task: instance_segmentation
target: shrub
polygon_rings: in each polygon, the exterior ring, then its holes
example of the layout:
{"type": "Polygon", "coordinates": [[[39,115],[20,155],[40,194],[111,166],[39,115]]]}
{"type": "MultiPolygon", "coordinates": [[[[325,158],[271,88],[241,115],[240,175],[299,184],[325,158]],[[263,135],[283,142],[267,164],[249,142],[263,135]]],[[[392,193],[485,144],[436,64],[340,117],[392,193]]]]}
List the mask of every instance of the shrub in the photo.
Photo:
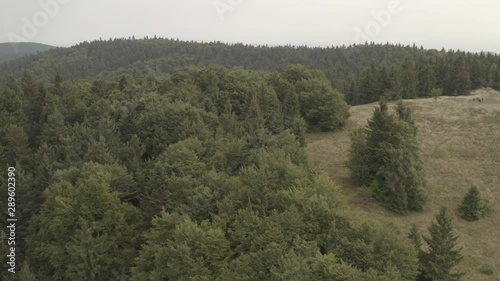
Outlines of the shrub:
{"type": "Polygon", "coordinates": [[[479,269],[479,270],[482,274],[489,275],[493,275],[495,271],[494,266],[493,266],[489,264],[486,264],[482,265],[479,269]]]}

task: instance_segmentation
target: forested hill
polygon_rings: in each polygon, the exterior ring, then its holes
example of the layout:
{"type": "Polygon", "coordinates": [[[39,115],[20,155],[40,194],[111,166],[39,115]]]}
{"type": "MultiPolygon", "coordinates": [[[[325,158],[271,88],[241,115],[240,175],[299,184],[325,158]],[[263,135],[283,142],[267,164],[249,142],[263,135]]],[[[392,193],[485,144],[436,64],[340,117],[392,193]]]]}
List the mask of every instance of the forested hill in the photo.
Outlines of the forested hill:
{"type": "Polygon", "coordinates": [[[105,41],[84,42],[70,48],[59,48],[2,64],[0,68],[0,77],[12,75],[20,77],[26,69],[40,79],[50,82],[58,72],[67,80],[118,79],[123,75],[142,76],[152,76],[163,75],[183,66],[216,64],[228,67],[241,66],[248,69],[272,71],[282,71],[290,64],[302,64],[311,68],[323,70],[332,83],[333,87],[343,92],[349,104],[359,104],[377,101],[382,94],[394,97],[410,98],[427,97],[433,88],[441,88],[444,95],[453,95],[466,94],[472,89],[487,86],[497,88],[500,84],[499,55],[488,53],[473,54],[458,51],[428,50],[414,46],[367,44],[362,45],[320,48],[314,48],[303,46],[255,46],[240,44],[226,44],[218,42],[202,43],[153,38],[140,40],[130,39],[117,39],[105,41]]]}
{"type": "MultiPolygon", "coordinates": [[[[465,93],[470,88],[498,81],[498,56],[420,50],[415,47],[367,45],[346,48],[262,47],[150,39],[84,43],[71,48],[60,48],[2,64],[0,85],[0,156],[0,194],[0,206],[0,222],[15,217],[21,223],[0,232],[0,281],[167,280],[216,280],[220,281],[283,280],[407,281],[424,280],[458,280],[447,278],[462,275],[450,271],[462,257],[453,250],[456,240],[445,208],[430,223],[429,236],[423,236],[431,251],[425,251],[417,228],[408,236],[395,227],[382,227],[351,217],[350,208],[339,187],[309,159],[306,150],[306,132],[342,132],[351,120],[345,97],[352,103],[363,103],[381,96],[414,98],[443,90],[447,94],[465,93]],[[434,253],[443,247],[447,246],[445,253],[434,253]],[[13,268],[20,273],[12,276],[13,268]]],[[[425,182],[418,155],[417,131],[411,109],[400,103],[396,115],[389,114],[382,98],[380,110],[374,113],[373,132],[353,147],[359,161],[370,160],[368,169],[354,165],[370,181],[374,199],[398,214],[425,210],[425,182]]]]}
{"type": "MultiPolygon", "coordinates": [[[[308,163],[304,148],[305,130],[338,131],[344,127],[348,116],[348,108],[338,91],[333,90],[322,72],[294,65],[281,72],[267,73],[236,68],[228,69],[219,66],[179,68],[169,78],[122,78],[118,81],[97,80],[92,82],[64,81],[57,75],[51,84],[38,83],[29,73],[19,80],[11,79],[0,85],[0,164],[2,171],[15,170],[9,177],[16,177],[16,218],[23,222],[16,227],[16,248],[0,242],[0,280],[10,281],[27,280],[52,281],[124,280],[131,281],[164,280],[278,280],[415,281],[418,274],[418,253],[411,241],[395,229],[383,229],[352,219],[339,188],[324,174],[308,163]],[[8,255],[14,251],[19,274],[8,273],[8,255]]],[[[8,194],[8,173],[0,175],[0,193],[8,194]]],[[[7,221],[8,208],[0,208],[0,220],[7,221]]],[[[0,206],[9,206],[7,196],[0,196],[0,206]]]]}
{"type": "Polygon", "coordinates": [[[55,47],[47,45],[37,43],[25,42],[20,43],[0,43],[0,64],[7,61],[37,53],[38,52],[43,52],[55,48],[55,47]]]}

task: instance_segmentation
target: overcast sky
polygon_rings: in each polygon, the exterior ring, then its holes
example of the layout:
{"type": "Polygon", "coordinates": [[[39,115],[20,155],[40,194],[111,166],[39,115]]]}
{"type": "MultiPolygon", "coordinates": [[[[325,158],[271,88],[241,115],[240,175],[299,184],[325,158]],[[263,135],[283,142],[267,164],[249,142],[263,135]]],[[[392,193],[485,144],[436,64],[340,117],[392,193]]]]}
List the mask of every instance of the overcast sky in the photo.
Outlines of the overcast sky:
{"type": "Polygon", "coordinates": [[[438,48],[500,52],[500,1],[494,0],[140,0],[0,0],[0,42],[19,41],[28,41],[60,46],[70,46],[83,41],[89,41],[101,38],[158,36],[184,40],[237,42],[274,45],[285,44],[321,46],[358,43],[366,41],[385,42],[422,45],[426,48],[438,48]]]}

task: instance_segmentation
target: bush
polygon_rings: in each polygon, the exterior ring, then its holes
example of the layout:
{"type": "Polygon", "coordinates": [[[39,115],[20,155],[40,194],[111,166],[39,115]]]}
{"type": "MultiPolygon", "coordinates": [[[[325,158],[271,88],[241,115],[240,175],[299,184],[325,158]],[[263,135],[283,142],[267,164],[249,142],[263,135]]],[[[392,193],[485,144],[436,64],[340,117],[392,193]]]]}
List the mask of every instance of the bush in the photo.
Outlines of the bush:
{"type": "Polygon", "coordinates": [[[484,264],[486,265],[482,265],[479,269],[479,270],[482,274],[489,275],[493,275],[495,271],[494,266],[493,266],[489,264],[484,264]]]}
{"type": "Polygon", "coordinates": [[[443,90],[440,88],[436,88],[432,89],[432,90],[430,94],[432,98],[433,97],[436,102],[438,98],[443,95],[443,90]]]}

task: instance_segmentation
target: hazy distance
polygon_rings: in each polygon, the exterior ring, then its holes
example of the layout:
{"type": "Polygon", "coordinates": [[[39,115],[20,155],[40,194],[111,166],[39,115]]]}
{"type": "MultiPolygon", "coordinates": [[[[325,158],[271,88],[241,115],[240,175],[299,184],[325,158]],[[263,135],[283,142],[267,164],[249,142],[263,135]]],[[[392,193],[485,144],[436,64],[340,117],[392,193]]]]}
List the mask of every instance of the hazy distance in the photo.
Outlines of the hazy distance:
{"type": "Polygon", "coordinates": [[[319,46],[359,43],[367,41],[423,45],[427,48],[500,52],[500,17],[496,14],[500,9],[500,2],[491,0],[432,1],[428,0],[273,0],[156,0],[135,1],[127,0],[86,1],[68,0],[38,0],[34,1],[3,1],[0,13],[0,42],[27,41],[59,46],[69,46],[85,41],[133,36],[137,38],[157,36],[184,40],[238,42],[253,44],[281,45],[285,44],[319,46]]]}

